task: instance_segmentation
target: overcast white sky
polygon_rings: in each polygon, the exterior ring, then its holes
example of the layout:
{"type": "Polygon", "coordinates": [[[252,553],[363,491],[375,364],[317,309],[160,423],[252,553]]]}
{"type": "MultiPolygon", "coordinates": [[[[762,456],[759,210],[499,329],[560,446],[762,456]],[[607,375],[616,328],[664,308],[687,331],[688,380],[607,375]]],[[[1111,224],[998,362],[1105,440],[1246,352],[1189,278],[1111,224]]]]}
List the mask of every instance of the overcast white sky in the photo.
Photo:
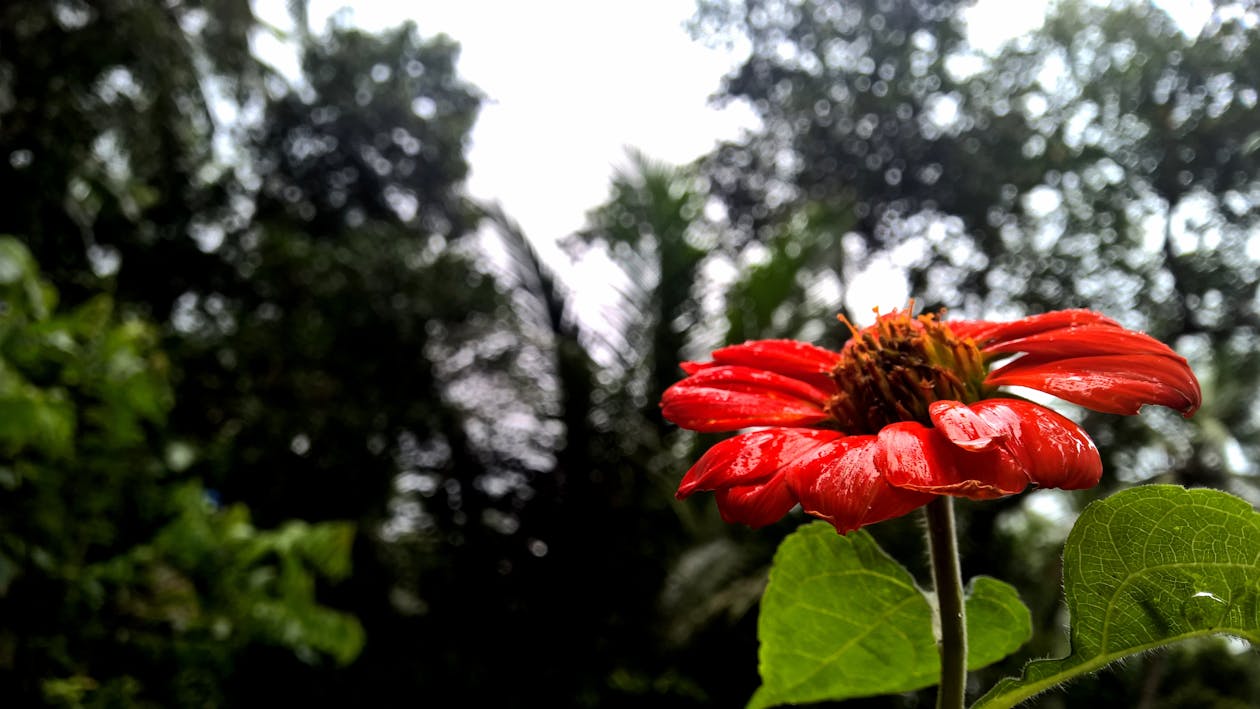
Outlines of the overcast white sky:
{"type": "MultiPolygon", "coordinates": [[[[683,25],[695,10],[695,0],[419,0],[401,3],[394,0],[309,0],[312,29],[321,31],[328,17],[348,5],[352,23],[367,30],[381,30],[411,18],[424,38],[443,32],[462,44],[458,73],[483,91],[488,98],[471,135],[469,192],[478,199],[497,200],[535,242],[544,247],[583,227],[585,213],[606,199],[610,177],[630,146],[670,163],[686,163],[709,151],[717,141],[737,136],[742,127],[756,125],[750,111],[738,105],[720,112],[707,102],[724,73],[740,59],[692,40],[683,25]]],[[[981,0],[967,12],[973,46],[986,51],[1039,25],[1049,0],[981,0]]],[[[1187,25],[1202,17],[1209,0],[1162,0],[1187,25]]],[[[290,27],[283,0],[254,0],[260,18],[282,28],[290,27]]],[[[868,275],[873,283],[886,283],[891,274],[876,270],[868,275]]],[[[889,294],[885,307],[902,303],[905,295],[889,294]]],[[[261,49],[267,57],[283,55],[274,47],[261,49]]],[[[850,302],[854,313],[869,309],[850,302]]]]}
{"type": "MultiPolygon", "coordinates": [[[[355,25],[377,31],[411,18],[425,37],[444,32],[462,44],[459,75],[479,87],[488,98],[471,136],[469,190],[475,197],[499,200],[533,239],[546,243],[581,228],[585,212],[606,199],[609,179],[630,146],[669,163],[685,163],[709,151],[716,141],[737,136],[742,127],[756,125],[751,113],[741,105],[719,112],[707,100],[737,58],[692,40],[683,25],[695,10],[695,0],[536,0],[420,0],[414,3],[385,0],[310,0],[312,29],[321,30],[327,17],[346,6],[355,25]]],[[[1013,3],[1002,0],[985,0],[974,14],[1001,32],[985,32],[992,44],[1037,25],[1045,0],[1013,3]]],[[[259,0],[256,7],[261,18],[283,28],[289,26],[282,1],[259,0]]]]}

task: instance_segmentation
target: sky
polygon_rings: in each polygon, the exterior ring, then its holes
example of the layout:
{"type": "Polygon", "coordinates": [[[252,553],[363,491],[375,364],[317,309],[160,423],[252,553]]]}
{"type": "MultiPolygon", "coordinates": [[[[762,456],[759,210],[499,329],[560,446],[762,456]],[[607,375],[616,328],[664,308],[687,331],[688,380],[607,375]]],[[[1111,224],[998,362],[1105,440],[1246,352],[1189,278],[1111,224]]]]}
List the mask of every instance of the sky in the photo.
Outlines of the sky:
{"type": "MultiPolygon", "coordinates": [[[[723,50],[692,39],[684,24],[695,12],[696,0],[535,0],[421,0],[406,3],[387,0],[308,0],[311,29],[319,31],[335,13],[364,30],[378,31],[413,19],[422,38],[444,32],[462,45],[457,72],[485,94],[486,100],[470,137],[468,193],[478,199],[499,202],[562,277],[583,295],[580,318],[591,323],[616,300],[605,267],[599,263],[569,264],[555,242],[584,227],[586,212],[608,199],[610,180],[632,147],[653,159],[675,164],[690,162],[758,123],[750,108],[740,103],[718,110],[708,99],[719,87],[721,78],[742,59],[737,49],[723,50]]],[[[983,0],[972,12],[986,26],[1001,29],[984,32],[985,48],[995,49],[1002,40],[1035,28],[1044,12],[1045,0],[1011,3],[1000,0],[983,0]]],[[[905,281],[890,263],[878,262],[856,279],[846,304],[860,318],[875,305],[903,304],[909,294],[895,285],[905,281]]],[[[261,19],[285,31],[293,27],[283,0],[255,0],[255,10],[261,19]]],[[[296,77],[296,58],[264,33],[258,53],[296,77]]]]}
{"type": "MultiPolygon", "coordinates": [[[[351,5],[352,23],[373,31],[414,19],[422,38],[443,32],[461,43],[458,73],[487,96],[471,138],[469,192],[480,199],[497,200],[535,241],[551,242],[583,227],[585,212],[606,200],[612,170],[624,161],[627,147],[639,148],[651,157],[673,163],[687,162],[708,151],[717,140],[736,137],[742,127],[756,125],[750,111],[742,107],[719,112],[706,101],[734,59],[691,40],[682,24],[693,12],[694,0],[640,0],[636,2],[469,0],[423,0],[403,4],[386,0],[362,0],[351,5]]],[[[321,29],[324,20],[345,5],[345,0],[310,0],[311,27],[321,29]]]]}
{"type": "MultiPolygon", "coordinates": [[[[468,192],[477,199],[499,202],[552,263],[559,257],[554,242],[583,227],[586,212],[606,200],[614,169],[624,164],[627,148],[636,148],[651,158],[677,164],[689,162],[757,123],[750,109],[739,103],[721,111],[709,103],[724,74],[742,58],[737,51],[712,48],[692,39],[684,27],[697,6],[695,0],[414,0],[408,3],[391,0],[308,0],[311,28],[319,32],[334,13],[348,13],[351,24],[373,32],[413,19],[422,38],[445,32],[463,48],[457,68],[461,77],[478,87],[487,98],[470,138],[468,192]]],[[[1004,42],[1038,27],[1049,0],[980,0],[966,12],[973,47],[994,52],[1004,42]]],[[[875,263],[850,291],[873,292],[869,286],[902,280],[890,264],[875,263]]],[[[292,28],[283,0],[254,0],[258,17],[282,29],[292,28]]],[[[1186,25],[1201,17],[1209,0],[1165,0],[1160,3],[1186,25]]],[[[277,47],[255,47],[265,57],[297,74],[296,60],[277,47]]],[[[897,305],[908,295],[889,291],[872,297],[897,305]]],[[[846,302],[852,313],[866,313],[867,303],[846,302]]]]}
{"type": "MultiPolygon", "coordinates": [[[[479,199],[497,200],[536,242],[554,241],[583,227],[585,213],[605,200],[613,171],[624,162],[627,148],[638,148],[650,157],[679,165],[707,153],[715,144],[757,124],[749,108],[739,103],[721,111],[709,103],[724,74],[741,59],[735,52],[708,47],[691,38],[684,25],[695,11],[695,0],[539,0],[527,3],[510,0],[422,0],[402,3],[389,0],[310,0],[311,27],[318,31],[335,12],[348,12],[351,23],[367,30],[381,30],[411,18],[424,38],[442,32],[461,43],[458,72],[488,97],[471,136],[469,192],[479,199]]],[[[972,14],[1001,32],[985,32],[989,45],[1037,26],[1046,0],[1017,3],[983,0],[972,14]]],[[[290,27],[282,1],[260,0],[255,4],[261,18],[281,28],[290,27]]]]}

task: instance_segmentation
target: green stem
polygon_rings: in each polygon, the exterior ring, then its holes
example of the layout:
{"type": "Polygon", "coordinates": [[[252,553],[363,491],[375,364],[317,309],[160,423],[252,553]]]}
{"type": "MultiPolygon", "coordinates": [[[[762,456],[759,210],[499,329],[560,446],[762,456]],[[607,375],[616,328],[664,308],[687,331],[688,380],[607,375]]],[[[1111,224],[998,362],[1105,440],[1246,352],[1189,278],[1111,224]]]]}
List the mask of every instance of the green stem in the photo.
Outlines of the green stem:
{"type": "Polygon", "coordinates": [[[963,709],[965,696],[967,645],[965,611],[959,557],[957,548],[952,498],[948,496],[939,496],[925,507],[933,584],[936,593],[940,634],[938,642],[941,664],[941,672],[937,701],[937,709],[963,709]]]}

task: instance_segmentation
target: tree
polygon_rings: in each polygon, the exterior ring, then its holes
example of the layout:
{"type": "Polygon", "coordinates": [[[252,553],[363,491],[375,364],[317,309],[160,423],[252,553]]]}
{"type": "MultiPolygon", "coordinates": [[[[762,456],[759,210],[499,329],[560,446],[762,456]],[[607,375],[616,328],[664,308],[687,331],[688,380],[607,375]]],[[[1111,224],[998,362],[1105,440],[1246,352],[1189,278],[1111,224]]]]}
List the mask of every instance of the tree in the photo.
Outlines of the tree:
{"type": "Polygon", "coordinates": [[[22,235],[51,279],[59,284],[68,302],[78,303],[105,288],[116,291],[124,308],[140,307],[158,319],[164,319],[192,273],[209,279],[219,272],[215,260],[200,250],[194,237],[209,215],[226,210],[225,175],[212,143],[219,127],[212,108],[217,99],[243,98],[258,90],[264,73],[250,53],[248,36],[256,23],[245,0],[197,0],[160,4],[123,0],[95,3],[50,3],[22,0],[0,10],[0,114],[0,143],[7,158],[0,163],[0,185],[12,203],[0,218],[0,232],[22,235]]]}

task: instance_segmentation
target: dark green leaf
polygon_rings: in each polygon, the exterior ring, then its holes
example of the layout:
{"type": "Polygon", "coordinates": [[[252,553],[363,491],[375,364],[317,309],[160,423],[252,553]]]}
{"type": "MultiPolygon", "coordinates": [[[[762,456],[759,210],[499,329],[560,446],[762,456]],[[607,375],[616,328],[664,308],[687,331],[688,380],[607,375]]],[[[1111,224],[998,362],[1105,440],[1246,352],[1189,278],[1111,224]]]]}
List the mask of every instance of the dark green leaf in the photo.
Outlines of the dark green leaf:
{"type": "Polygon", "coordinates": [[[1063,659],[1033,661],[1026,666],[1023,677],[1003,679],[974,706],[989,709],[1011,706],[1078,675],[1094,671],[1120,658],[1187,638],[1212,634],[1232,634],[1257,644],[1260,640],[1260,517],[1246,501],[1220,491],[1160,485],[1127,490],[1088,506],[1069,535],[1064,552],[1064,586],[1071,617],[1072,654],[1063,659]]]}
{"type": "MultiPolygon", "coordinates": [[[[861,530],[842,537],[824,522],[804,526],[785,540],[777,552],[759,616],[760,666],[763,684],[749,704],[753,708],[909,691],[936,683],[940,671],[929,601],[908,572],[880,548],[869,534],[861,530]]],[[[969,665],[973,670],[1002,658],[1023,644],[1031,634],[1030,615],[1011,586],[992,578],[976,578],[968,602],[968,628],[972,638],[969,665]]]]}

